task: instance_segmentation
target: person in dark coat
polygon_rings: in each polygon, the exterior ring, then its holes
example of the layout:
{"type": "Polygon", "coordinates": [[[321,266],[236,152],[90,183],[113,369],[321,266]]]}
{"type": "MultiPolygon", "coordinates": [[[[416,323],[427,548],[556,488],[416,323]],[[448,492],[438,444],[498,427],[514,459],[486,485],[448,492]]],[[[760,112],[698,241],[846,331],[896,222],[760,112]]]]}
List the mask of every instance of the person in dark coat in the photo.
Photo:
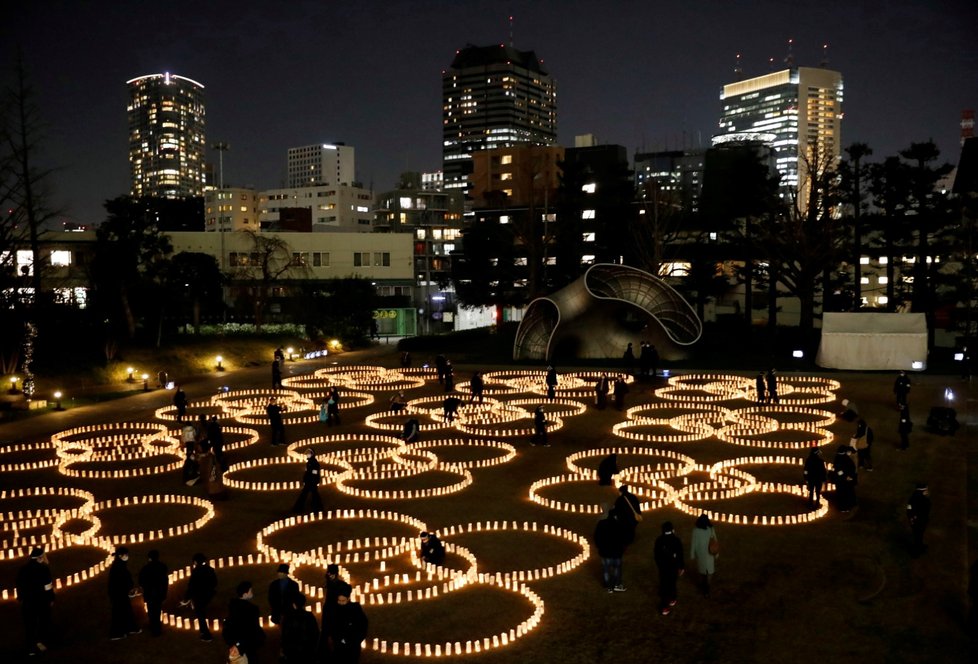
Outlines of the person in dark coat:
{"type": "Polygon", "coordinates": [[[619,470],[617,464],[617,453],[611,453],[600,462],[597,469],[598,481],[599,485],[611,487],[614,475],[618,474],[619,470]]]}
{"type": "Polygon", "coordinates": [[[758,404],[762,404],[766,403],[766,381],[764,372],[760,371],[755,380],[755,386],[757,401],[758,404]]]}
{"type": "Polygon", "coordinates": [[[319,639],[319,628],[315,615],[306,609],[306,597],[299,592],[292,597],[290,606],[286,610],[281,627],[281,650],[286,662],[290,664],[314,664],[317,660],[317,650],[319,639]]]}
{"type": "Polygon", "coordinates": [[[595,386],[595,405],[598,410],[605,410],[607,403],[607,397],[609,390],[609,381],[606,374],[602,374],[595,386]]]}
{"type": "Polygon", "coordinates": [[[119,547],[115,550],[113,563],[109,567],[108,584],[108,594],[111,606],[110,640],[120,640],[131,634],[135,634],[141,631],[137,626],[134,612],[132,606],[132,599],[135,595],[135,587],[132,576],[128,568],[129,550],[125,547],[119,547]]]}
{"type": "Polygon", "coordinates": [[[613,386],[613,391],[615,406],[618,411],[623,411],[625,406],[625,399],[629,389],[623,377],[618,375],[615,380],[613,386]]]}
{"type": "Polygon", "coordinates": [[[856,506],[856,486],[858,482],[858,476],[856,466],[851,457],[853,449],[847,445],[841,445],[838,450],[833,461],[833,480],[836,486],[836,498],[838,510],[846,514],[856,506]]]}
{"type": "Polygon", "coordinates": [[[181,422],[186,415],[188,402],[186,395],[181,386],[178,385],[174,394],[173,403],[177,411],[177,421],[181,422]]]}
{"type": "Polygon", "coordinates": [[[910,417],[910,411],[909,406],[902,406],[900,413],[897,431],[900,439],[898,449],[905,450],[909,448],[909,436],[913,428],[913,424],[910,417]]]}
{"type": "Polygon", "coordinates": [[[812,507],[818,507],[821,503],[821,496],[822,488],[826,480],[827,474],[825,464],[819,447],[813,446],[808,456],[805,461],[803,474],[808,491],[809,498],[809,502],[812,507]]]}
{"type": "Polygon", "coordinates": [[[280,361],[273,360],[271,367],[272,385],[272,389],[282,389],[282,373],[280,361]]]}
{"type": "Polygon", "coordinates": [[[315,456],[312,449],[307,449],[306,452],[307,457],[305,469],[302,480],[302,489],[292,509],[293,513],[304,513],[305,509],[306,497],[311,495],[312,512],[321,512],[323,508],[321,499],[318,488],[321,481],[321,465],[315,456]]]}
{"type": "Polygon", "coordinates": [[[619,522],[622,527],[625,545],[630,545],[634,542],[636,534],[638,522],[642,520],[640,502],[637,496],[630,492],[625,484],[619,485],[619,495],[614,504],[613,509],[619,522]]]}
{"type": "Polygon", "coordinates": [[[211,415],[207,422],[206,428],[207,436],[210,441],[212,450],[222,469],[227,470],[227,465],[223,451],[224,445],[223,428],[219,421],[217,415],[211,415]]]}
{"type": "Polygon", "coordinates": [[[593,537],[602,565],[602,575],[605,587],[607,593],[622,592],[626,590],[622,582],[622,561],[626,546],[624,534],[621,525],[616,517],[614,510],[609,510],[597,524],[593,537]]]}
{"type": "Polygon", "coordinates": [[[193,555],[193,565],[182,605],[191,604],[197,621],[201,640],[208,642],[213,640],[207,621],[207,609],[216,594],[218,582],[216,573],[209,565],[206,556],[200,552],[193,555]]]}
{"type": "Polygon", "coordinates": [[[439,383],[443,383],[445,378],[446,367],[447,361],[446,357],[442,354],[438,354],[435,359],[435,362],[438,380],[439,383]]]}
{"type": "Polygon", "coordinates": [[[254,596],[252,583],[248,581],[243,581],[236,587],[236,596],[229,601],[228,613],[223,626],[222,635],[228,646],[236,645],[240,653],[248,657],[249,661],[255,661],[257,650],[264,644],[266,636],[264,631],[260,625],[260,609],[251,601],[254,596]]]}
{"type": "Polygon", "coordinates": [[[419,557],[426,563],[434,565],[443,565],[445,557],[445,547],[434,533],[422,532],[420,536],[421,545],[419,551],[419,557]]]}
{"type": "Polygon", "coordinates": [[[652,378],[657,378],[658,365],[660,361],[660,356],[654,344],[648,343],[648,355],[649,371],[652,378]]]}
{"type": "Polygon", "coordinates": [[[324,600],[322,606],[322,628],[320,632],[320,639],[319,650],[321,661],[325,662],[329,661],[329,655],[331,651],[331,646],[329,642],[330,629],[338,604],[338,597],[342,587],[348,585],[344,580],[339,577],[339,567],[335,564],[328,564],[326,570],[323,589],[324,593],[324,600]]]}
{"type": "Polygon", "coordinates": [[[338,592],[338,601],[335,613],[330,626],[330,641],[332,645],[331,663],[342,664],[355,664],[359,662],[362,643],[367,636],[368,620],[360,604],[350,601],[350,595],[352,590],[348,584],[343,584],[338,592]]]}
{"type": "Polygon", "coordinates": [[[911,387],[911,382],[906,371],[901,371],[895,381],[893,389],[896,399],[897,406],[902,408],[908,405],[908,398],[911,387]]]}
{"type": "Polygon", "coordinates": [[[484,381],[480,371],[473,374],[470,384],[471,396],[470,403],[475,402],[477,399],[480,404],[483,403],[484,381]]]}
{"type": "Polygon", "coordinates": [[[678,579],[685,571],[684,554],[682,542],[674,532],[672,523],[667,521],[662,525],[662,533],[656,540],[654,546],[654,558],[659,574],[659,591],[660,599],[659,608],[662,615],[668,615],[678,601],[677,583],[678,579]]]}
{"type": "Polygon", "coordinates": [[[555,391],[558,384],[558,377],[556,369],[552,366],[548,366],[545,378],[545,384],[547,388],[546,395],[549,400],[553,400],[555,397],[555,391]]]}
{"type": "Polygon", "coordinates": [[[142,592],[146,606],[149,631],[154,636],[161,636],[161,616],[162,604],[167,595],[169,583],[169,571],[167,566],[159,560],[159,550],[153,549],[148,552],[148,561],[140,570],[138,574],[138,582],[142,592]]]}
{"type": "Polygon", "coordinates": [[[271,445],[274,446],[281,444],[285,444],[285,430],[284,423],[282,418],[283,408],[278,402],[277,397],[271,397],[265,410],[268,418],[271,430],[271,445]]]}
{"type": "Polygon", "coordinates": [[[534,432],[531,438],[531,445],[536,445],[549,446],[547,435],[547,422],[544,410],[542,405],[538,405],[534,411],[534,432]]]}
{"type": "Polygon", "coordinates": [[[454,368],[450,360],[446,360],[444,371],[444,389],[445,393],[449,393],[453,391],[455,385],[454,368]]]}
{"type": "Polygon", "coordinates": [[[917,556],[923,554],[927,548],[923,541],[924,533],[928,524],[931,507],[928,485],[924,483],[918,483],[908,502],[906,509],[912,535],[912,541],[911,554],[917,556]]]}
{"type": "Polygon", "coordinates": [[[855,433],[853,435],[857,457],[857,464],[859,469],[865,469],[871,473],[873,469],[871,450],[874,437],[874,432],[864,419],[860,418],[857,421],[855,433]]]}
{"type": "Polygon", "coordinates": [[[35,655],[47,650],[46,642],[49,636],[51,621],[51,608],[54,601],[54,582],[44,550],[40,547],[34,547],[26,564],[18,570],[16,581],[17,598],[20,603],[26,643],[29,655],[35,655]]]}
{"type": "Polygon", "coordinates": [[[778,392],[778,380],[775,369],[772,368],[767,371],[766,379],[767,397],[769,403],[776,404],[780,403],[778,392]]]}
{"type": "Polygon", "coordinates": [[[623,354],[622,363],[623,361],[623,366],[628,373],[633,373],[635,364],[635,357],[633,348],[633,344],[629,342],[623,354]]]}
{"type": "Polygon", "coordinates": [[[453,395],[450,395],[443,400],[443,414],[445,421],[450,423],[454,421],[461,403],[461,399],[453,395]]]}
{"type": "Polygon", "coordinates": [[[420,422],[415,418],[410,418],[404,423],[401,438],[407,443],[415,442],[419,439],[420,429],[420,422]]]}
{"type": "Polygon", "coordinates": [[[340,395],[336,387],[332,387],[329,392],[326,403],[326,408],[327,412],[326,421],[327,426],[332,426],[333,424],[340,425],[339,405],[340,399],[340,395]]]}
{"type": "Polygon", "coordinates": [[[300,590],[297,582],[289,577],[289,565],[283,563],[278,566],[276,578],[270,584],[268,590],[268,602],[271,612],[271,619],[274,624],[281,624],[285,614],[291,605],[293,597],[299,594],[300,590]]]}

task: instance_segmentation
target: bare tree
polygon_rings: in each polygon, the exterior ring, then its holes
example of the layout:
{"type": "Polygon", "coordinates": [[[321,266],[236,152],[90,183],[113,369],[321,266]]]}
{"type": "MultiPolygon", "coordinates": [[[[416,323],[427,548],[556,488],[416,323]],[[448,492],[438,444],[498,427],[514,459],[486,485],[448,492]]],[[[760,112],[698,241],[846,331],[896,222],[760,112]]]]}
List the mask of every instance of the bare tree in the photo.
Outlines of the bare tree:
{"type": "Polygon", "coordinates": [[[273,284],[285,275],[295,270],[299,270],[304,267],[293,263],[291,246],[279,236],[251,230],[245,230],[252,243],[250,259],[247,266],[238,268],[235,278],[251,281],[255,287],[255,296],[253,302],[253,309],[256,331],[260,332],[264,321],[265,313],[273,284]]]}

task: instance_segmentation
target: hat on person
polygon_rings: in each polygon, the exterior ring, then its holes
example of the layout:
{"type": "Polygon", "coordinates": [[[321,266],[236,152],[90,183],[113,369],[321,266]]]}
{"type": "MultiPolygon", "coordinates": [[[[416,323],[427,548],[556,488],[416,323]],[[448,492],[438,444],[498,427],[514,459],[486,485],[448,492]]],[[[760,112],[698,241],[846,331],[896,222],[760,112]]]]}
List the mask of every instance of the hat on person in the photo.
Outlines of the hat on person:
{"type": "Polygon", "coordinates": [[[283,573],[287,574],[289,571],[289,565],[285,563],[283,563],[278,565],[277,572],[279,573],[283,573]]]}
{"type": "Polygon", "coordinates": [[[44,549],[41,547],[34,547],[30,553],[30,558],[34,559],[38,559],[44,556],[44,549]]]}

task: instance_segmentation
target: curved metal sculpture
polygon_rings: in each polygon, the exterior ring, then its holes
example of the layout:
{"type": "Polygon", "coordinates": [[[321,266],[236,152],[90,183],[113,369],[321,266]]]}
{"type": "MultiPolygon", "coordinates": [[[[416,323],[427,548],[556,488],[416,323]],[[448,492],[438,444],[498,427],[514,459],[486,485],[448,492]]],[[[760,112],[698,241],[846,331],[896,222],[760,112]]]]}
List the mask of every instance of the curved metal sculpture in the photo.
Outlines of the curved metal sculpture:
{"type": "Polygon", "coordinates": [[[638,354],[638,341],[649,341],[657,346],[660,356],[665,359],[680,359],[685,356],[685,348],[696,342],[702,334],[702,324],[693,309],[682,296],[662,280],[642,270],[618,264],[595,264],[579,279],[549,296],[533,300],[529,305],[516,335],[513,354],[515,360],[549,360],[556,356],[594,359],[620,357],[628,343],[633,343],[638,354]]]}

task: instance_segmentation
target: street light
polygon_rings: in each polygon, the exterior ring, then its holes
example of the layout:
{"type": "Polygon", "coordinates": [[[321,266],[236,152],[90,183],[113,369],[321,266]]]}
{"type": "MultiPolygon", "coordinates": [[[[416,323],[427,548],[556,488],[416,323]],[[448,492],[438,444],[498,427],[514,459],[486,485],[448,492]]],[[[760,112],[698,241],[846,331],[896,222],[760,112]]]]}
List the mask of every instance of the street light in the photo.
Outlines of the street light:
{"type": "Polygon", "coordinates": [[[219,152],[219,189],[223,190],[224,186],[223,175],[223,153],[231,147],[227,142],[217,142],[211,147],[215,150],[219,152]]]}
{"type": "Polygon", "coordinates": [[[223,358],[221,355],[217,355],[219,356],[216,356],[216,360],[217,364],[216,369],[218,372],[222,372],[225,370],[222,363],[223,362],[223,358]]]}
{"type": "Polygon", "coordinates": [[[9,394],[18,394],[17,385],[18,378],[15,376],[10,376],[10,384],[9,394]]]}
{"type": "Polygon", "coordinates": [[[293,361],[294,349],[293,347],[288,347],[286,350],[287,356],[288,354],[288,359],[289,361],[293,361]]]}
{"type": "Polygon", "coordinates": [[[141,377],[143,381],[143,391],[149,391],[148,383],[148,379],[149,377],[147,373],[143,373],[141,377]]]}
{"type": "Polygon", "coordinates": [[[63,396],[61,391],[56,391],[53,395],[56,401],[56,404],[54,410],[59,411],[65,410],[62,406],[62,396],[63,396]]]}
{"type": "Polygon", "coordinates": [[[135,376],[134,378],[135,369],[132,367],[128,367],[127,370],[127,382],[131,383],[135,382],[135,376]]]}

